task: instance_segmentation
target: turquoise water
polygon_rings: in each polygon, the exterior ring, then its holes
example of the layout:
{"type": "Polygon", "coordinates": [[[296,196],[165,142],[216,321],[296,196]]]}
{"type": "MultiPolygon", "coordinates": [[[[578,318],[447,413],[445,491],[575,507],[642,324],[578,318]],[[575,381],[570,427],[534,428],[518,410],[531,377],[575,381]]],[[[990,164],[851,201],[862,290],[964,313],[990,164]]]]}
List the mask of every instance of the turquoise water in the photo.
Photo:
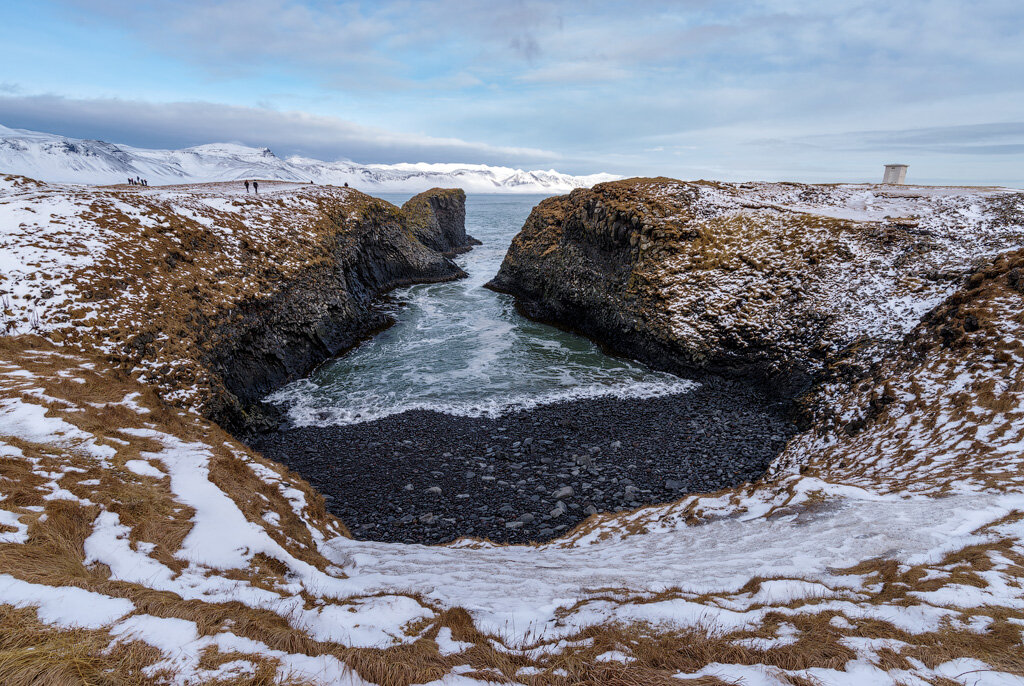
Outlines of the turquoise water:
{"type": "MultiPolygon", "coordinates": [[[[604,355],[596,345],[581,337],[524,318],[514,310],[513,298],[482,288],[498,271],[510,243],[533,207],[545,196],[470,195],[467,200],[467,232],[484,243],[455,259],[470,277],[456,282],[413,286],[394,291],[391,296],[405,304],[395,307],[396,325],[335,360],[325,363],[308,378],[292,383],[267,398],[287,409],[292,420],[299,425],[347,424],[375,419],[413,409],[427,409],[467,416],[492,416],[557,401],[606,395],[645,397],[687,392],[693,383],[665,373],[654,372],[637,363],[604,355]]],[[[410,196],[384,195],[384,199],[399,204],[410,196]]]]}

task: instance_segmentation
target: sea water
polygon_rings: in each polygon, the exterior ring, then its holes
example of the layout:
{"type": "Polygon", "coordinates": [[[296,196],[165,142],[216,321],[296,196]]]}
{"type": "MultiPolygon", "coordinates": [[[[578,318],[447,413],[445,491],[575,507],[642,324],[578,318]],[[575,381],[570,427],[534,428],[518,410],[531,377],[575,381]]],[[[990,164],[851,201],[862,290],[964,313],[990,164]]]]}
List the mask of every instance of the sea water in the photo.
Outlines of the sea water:
{"type": "MultiPolygon", "coordinates": [[[[653,371],[638,363],[607,355],[587,339],[522,317],[515,309],[513,298],[482,287],[496,274],[511,241],[543,195],[471,195],[467,197],[466,231],[484,244],[454,259],[470,275],[465,279],[447,283],[418,285],[393,291],[395,325],[343,355],[324,364],[307,378],[289,384],[267,398],[285,409],[297,426],[344,424],[369,421],[417,408],[468,416],[492,416],[531,408],[540,404],[600,396],[647,397],[686,393],[696,384],[670,374],[653,371]]],[[[380,197],[399,205],[411,196],[386,194],[380,197]]]]}

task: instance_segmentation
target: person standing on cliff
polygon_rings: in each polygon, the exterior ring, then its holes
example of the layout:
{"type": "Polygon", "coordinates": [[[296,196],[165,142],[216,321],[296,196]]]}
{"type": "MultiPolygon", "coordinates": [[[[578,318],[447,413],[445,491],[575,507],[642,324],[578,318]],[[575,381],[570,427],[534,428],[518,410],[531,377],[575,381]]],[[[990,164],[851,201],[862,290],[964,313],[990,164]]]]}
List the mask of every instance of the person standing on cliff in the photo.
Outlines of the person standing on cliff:
{"type": "Polygon", "coordinates": [[[258,194],[258,183],[255,179],[252,183],[255,195],[256,194],[258,194]]]}
{"type": "Polygon", "coordinates": [[[250,185],[248,180],[245,180],[244,184],[245,186],[246,192],[248,195],[249,191],[249,185],[250,185]]]}

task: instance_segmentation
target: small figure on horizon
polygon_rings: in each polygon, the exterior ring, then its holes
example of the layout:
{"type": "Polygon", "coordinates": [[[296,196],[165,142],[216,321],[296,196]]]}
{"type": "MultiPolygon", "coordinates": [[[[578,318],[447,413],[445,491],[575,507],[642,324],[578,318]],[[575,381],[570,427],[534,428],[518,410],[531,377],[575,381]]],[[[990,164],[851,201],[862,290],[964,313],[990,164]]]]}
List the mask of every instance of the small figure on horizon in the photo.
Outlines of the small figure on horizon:
{"type": "Polygon", "coordinates": [[[133,179],[129,177],[128,180],[128,184],[130,185],[134,185],[133,179]]]}
{"type": "Polygon", "coordinates": [[[344,187],[348,187],[348,183],[346,181],[344,184],[344,187]]]}
{"type": "Polygon", "coordinates": [[[245,186],[246,192],[248,195],[249,191],[249,185],[250,185],[248,180],[245,180],[244,184],[245,186]]]}
{"type": "Polygon", "coordinates": [[[258,182],[255,180],[253,180],[252,185],[253,185],[254,193],[258,195],[258,182]]]}

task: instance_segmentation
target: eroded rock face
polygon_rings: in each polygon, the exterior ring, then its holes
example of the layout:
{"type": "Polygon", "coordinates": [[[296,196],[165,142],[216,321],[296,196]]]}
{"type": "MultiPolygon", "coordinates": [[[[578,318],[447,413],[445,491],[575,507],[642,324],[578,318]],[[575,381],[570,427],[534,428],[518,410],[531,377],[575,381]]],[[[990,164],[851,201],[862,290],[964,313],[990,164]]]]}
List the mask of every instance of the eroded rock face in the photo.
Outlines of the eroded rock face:
{"type": "Polygon", "coordinates": [[[345,230],[339,233],[330,250],[331,260],[313,268],[269,299],[253,299],[242,304],[235,319],[217,327],[213,336],[219,341],[210,358],[210,365],[223,384],[224,391],[208,410],[210,416],[231,429],[242,430],[263,419],[261,414],[270,408],[253,405],[269,392],[310,372],[317,364],[348,349],[367,336],[391,324],[389,317],[374,307],[375,300],[385,292],[403,285],[446,281],[464,277],[465,273],[447,257],[479,243],[465,235],[465,192],[437,189],[422,193],[406,203],[401,210],[381,201],[369,205],[355,218],[329,217],[345,230]]]}
{"type": "Polygon", "coordinates": [[[428,247],[450,257],[469,250],[474,245],[480,245],[479,241],[467,235],[465,229],[465,192],[461,189],[432,189],[415,196],[402,205],[402,211],[406,217],[407,224],[419,241],[428,247]]]}
{"type": "Polygon", "coordinates": [[[233,182],[145,188],[127,186],[100,188],[46,184],[21,177],[0,174],[0,253],[11,268],[0,271],[0,327],[7,336],[33,332],[69,349],[101,352],[118,370],[154,387],[166,401],[218,420],[234,430],[251,423],[247,410],[262,394],[309,371],[316,363],[346,348],[387,321],[372,305],[376,297],[396,285],[459,278],[465,274],[441,252],[454,252],[470,244],[464,228],[464,193],[439,189],[418,195],[407,211],[351,188],[263,181],[258,195],[233,182]]]}
{"type": "Polygon", "coordinates": [[[794,398],[805,391],[838,359],[861,372],[883,356],[886,346],[895,345],[926,313],[948,296],[979,261],[1014,246],[1024,230],[1014,219],[1022,194],[992,189],[687,182],[658,178],[615,181],[543,201],[537,206],[514,241],[490,288],[514,295],[526,315],[571,327],[616,350],[660,368],[695,376],[707,373],[749,379],[780,398],[794,398]]]}

